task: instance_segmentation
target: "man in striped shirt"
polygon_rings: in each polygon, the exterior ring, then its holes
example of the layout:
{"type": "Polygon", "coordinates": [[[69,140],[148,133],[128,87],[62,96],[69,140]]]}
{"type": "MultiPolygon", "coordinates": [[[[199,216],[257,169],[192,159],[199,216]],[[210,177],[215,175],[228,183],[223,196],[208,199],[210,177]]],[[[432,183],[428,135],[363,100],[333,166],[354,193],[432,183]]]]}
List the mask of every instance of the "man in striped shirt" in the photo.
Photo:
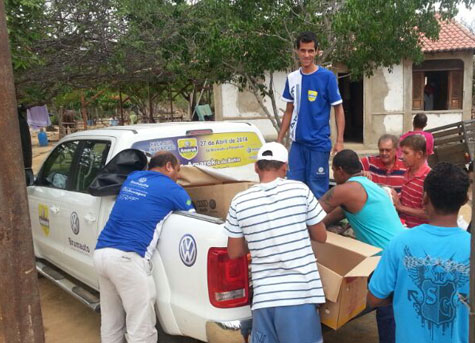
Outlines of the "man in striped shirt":
{"type": "Polygon", "coordinates": [[[378,185],[391,187],[396,190],[397,193],[400,193],[402,185],[404,181],[404,174],[407,168],[405,166],[402,160],[397,157],[398,140],[396,136],[388,134],[384,134],[379,138],[378,143],[379,155],[375,156],[370,156],[361,158],[361,162],[363,169],[362,174],[378,185]]]}
{"type": "Polygon", "coordinates": [[[401,217],[409,228],[428,223],[428,218],[423,206],[423,187],[425,178],[431,169],[427,164],[426,145],[426,141],[424,137],[420,135],[410,135],[400,142],[403,160],[408,169],[404,175],[404,182],[399,196],[393,191],[393,198],[394,204],[401,217]]]}
{"type": "Polygon", "coordinates": [[[252,307],[253,317],[252,342],[276,343],[281,342],[322,342],[320,319],[316,305],[326,302],[314,254],[311,245],[311,240],[326,242],[326,229],[322,221],[326,214],[308,187],[303,182],[284,179],[287,171],[288,153],[285,147],[278,143],[266,143],[259,150],[255,169],[260,178],[260,183],[236,195],[232,201],[226,221],[225,228],[228,237],[228,253],[231,258],[237,258],[250,252],[252,260],[251,267],[254,294],[252,307]]]}

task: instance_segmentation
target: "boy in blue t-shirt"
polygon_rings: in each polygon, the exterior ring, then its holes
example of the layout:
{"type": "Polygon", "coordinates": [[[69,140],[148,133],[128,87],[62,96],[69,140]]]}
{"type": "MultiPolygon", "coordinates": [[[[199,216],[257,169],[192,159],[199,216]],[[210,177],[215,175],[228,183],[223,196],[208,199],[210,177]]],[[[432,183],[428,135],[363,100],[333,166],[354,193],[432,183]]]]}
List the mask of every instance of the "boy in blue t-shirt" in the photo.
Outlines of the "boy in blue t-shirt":
{"type": "Polygon", "coordinates": [[[381,260],[369,283],[368,302],[370,306],[379,306],[393,302],[396,325],[396,342],[468,342],[468,323],[469,319],[468,308],[465,303],[469,295],[470,243],[470,234],[457,227],[457,218],[459,209],[467,200],[467,193],[469,182],[467,175],[459,168],[449,163],[441,162],[427,175],[424,184],[424,205],[429,218],[429,223],[415,227],[394,238],[384,252],[381,260]]]}
{"type": "Polygon", "coordinates": [[[335,153],[343,149],[343,137],[345,122],[342,101],[335,75],[330,71],[315,64],[315,57],[318,53],[317,41],[314,32],[303,32],[298,37],[296,43],[296,52],[302,67],[288,75],[282,99],[287,103],[277,141],[281,142],[289,129],[292,143],[289,155],[289,163],[288,178],[306,183],[318,199],[328,190],[329,178],[329,155],[331,148],[330,133],[330,111],[332,106],[334,107],[337,130],[337,139],[333,149],[335,153]]]}

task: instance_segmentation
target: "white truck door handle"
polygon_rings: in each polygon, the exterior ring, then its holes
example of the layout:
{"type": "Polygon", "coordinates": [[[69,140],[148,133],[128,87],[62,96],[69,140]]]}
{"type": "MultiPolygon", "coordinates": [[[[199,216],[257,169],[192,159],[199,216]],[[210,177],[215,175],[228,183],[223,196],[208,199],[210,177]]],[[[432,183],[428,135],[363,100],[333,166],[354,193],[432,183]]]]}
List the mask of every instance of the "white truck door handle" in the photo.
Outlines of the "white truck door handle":
{"type": "Polygon", "coordinates": [[[85,219],[88,223],[92,223],[96,221],[96,218],[90,214],[86,214],[88,215],[85,215],[84,219],[85,217],[85,219]]]}
{"type": "Polygon", "coordinates": [[[54,214],[58,214],[60,210],[59,208],[53,205],[53,206],[50,207],[50,211],[54,214]]]}

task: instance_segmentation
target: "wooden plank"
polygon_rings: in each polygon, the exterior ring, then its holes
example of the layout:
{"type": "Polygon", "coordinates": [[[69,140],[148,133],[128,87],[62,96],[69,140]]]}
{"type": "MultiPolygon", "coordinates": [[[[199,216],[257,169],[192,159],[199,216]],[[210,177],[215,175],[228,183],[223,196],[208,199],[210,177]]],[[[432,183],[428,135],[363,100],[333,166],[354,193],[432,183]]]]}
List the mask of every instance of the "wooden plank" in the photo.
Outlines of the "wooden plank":
{"type": "Polygon", "coordinates": [[[459,134],[463,132],[463,128],[461,126],[456,128],[443,131],[440,131],[432,132],[432,134],[434,138],[435,139],[439,137],[441,137],[453,134],[459,134]]]}
{"type": "Polygon", "coordinates": [[[439,146],[451,143],[458,142],[462,144],[466,143],[465,142],[465,136],[461,135],[459,136],[455,136],[440,138],[434,140],[434,146],[439,146]]]}
{"type": "Polygon", "coordinates": [[[469,121],[464,121],[463,124],[466,130],[468,129],[469,130],[475,130],[475,120],[467,120],[469,121]]]}
{"type": "Polygon", "coordinates": [[[444,152],[448,151],[453,152],[465,151],[464,149],[466,148],[465,144],[457,144],[451,143],[453,144],[448,144],[443,146],[439,146],[434,149],[438,151],[439,152],[444,152]]]}
{"type": "Polygon", "coordinates": [[[435,132],[450,128],[459,127],[463,126],[462,125],[462,122],[456,122],[458,123],[454,123],[438,127],[426,130],[428,132],[435,132]]]}

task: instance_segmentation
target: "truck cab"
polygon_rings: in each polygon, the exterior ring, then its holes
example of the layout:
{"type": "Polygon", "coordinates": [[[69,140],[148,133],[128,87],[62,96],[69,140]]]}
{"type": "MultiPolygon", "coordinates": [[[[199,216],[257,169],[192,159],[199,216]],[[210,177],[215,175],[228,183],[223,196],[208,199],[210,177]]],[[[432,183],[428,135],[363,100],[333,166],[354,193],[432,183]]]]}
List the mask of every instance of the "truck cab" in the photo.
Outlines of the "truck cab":
{"type": "MultiPolygon", "coordinates": [[[[97,197],[90,194],[87,189],[101,169],[119,152],[131,148],[140,150],[149,155],[162,150],[171,151],[178,157],[182,165],[194,165],[233,170],[252,169],[258,150],[264,141],[261,133],[251,124],[227,122],[193,122],[187,123],[147,124],[92,130],[74,133],[63,138],[51,152],[43,164],[33,185],[28,187],[28,197],[35,254],[38,260],[38,270],[97,311],[99,307],[98,298],[94,299],[94,292],[99,291],[92,257],[98,236],[107,221],[116,196],[97,197]]],[[[223,230],[224,219],[199,214],[178,212],[171,215],[164,224],[156,252],[152,258],[153,270],[157,288],[157,318],[163,330],[170,335],[187,336],[207,342],[230,342],[222,335],[237,334],[242,325],[250,321],[248,270],[246,259],[228,260],[226,248],[227,238],[223,230]]]]}

